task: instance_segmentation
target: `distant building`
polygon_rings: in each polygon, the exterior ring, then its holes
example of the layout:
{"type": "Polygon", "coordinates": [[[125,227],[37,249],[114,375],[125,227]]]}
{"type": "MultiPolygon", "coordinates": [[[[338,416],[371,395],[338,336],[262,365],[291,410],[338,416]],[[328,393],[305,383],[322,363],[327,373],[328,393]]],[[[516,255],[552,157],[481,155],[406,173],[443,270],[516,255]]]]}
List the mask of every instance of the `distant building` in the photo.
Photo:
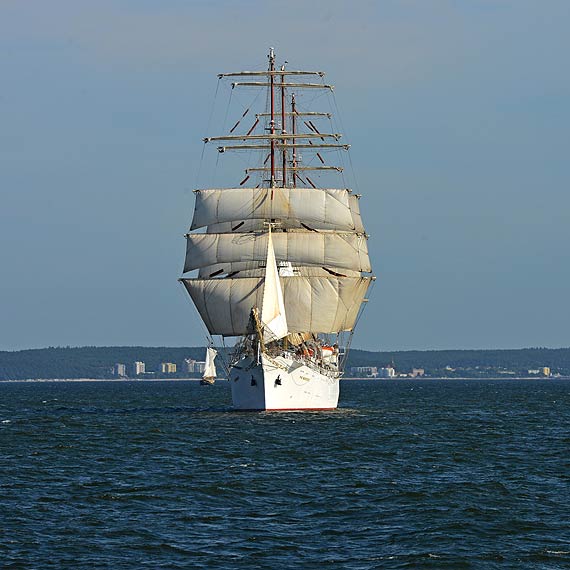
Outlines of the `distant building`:
{"type": "Polygon", "coordinates": [[[383,367],[379,369],[378,370],[378,377],[383,378],[392,378],[396,377],[396,372],[394,367],[392,366],[386,366],[388,367],[383,367]]]}
{"type": "Polygon", "coordinates": [[[174,363],[168,362],[165,362],[161,363],[161,373],[166,374],[172,374],[176,373],[177,369],[177,365],[174,363]]]}
{"type": "Polygon", "coordinates": [[[113,374],[118,377],[123,377],[123,378],[127,376],[126,369],[126,365],[122,363],[118,363],[114,365],[113,370],[113,374]]]}
{"type": "Polygon", "coordinates": [[[540,372],[543,376],[548,377],[552,376],[551,375],[551,371],[550,367],[542,367],[541,369],[540,367],[540,372]]]}
{"type": "Polygon", "coordinates": [[[425,370],[421,368],[413,368],[411,373],[410,376],[412,377],[416,377],[420,376],[420,377],[424,376],[425,372],[425,370]]]}
{"type": "Polygon", "coordinates": [[[351,372],[354,376],[367,377],[375,377],[378,375],[378,371],[377,367],[364,366],[366,367],[351,367],[351,372]]]}
{"type": "Polygon", "coordinates": [[[145,374],[145,363],[141,361],[135,361],[133,365],[133,372],[135,376],[145,374]]]}
{"type": "Polygon", "coordinates": [[[184,360],[185,370],[187,372],[190,374],[200,374],[204,372],[205,368],[205,361],[197,361],[189,358],[184,360]]]}
{"type": "Polygon", "coordinates": [[[194,365],[196,361],[190,358],[188,358],[184,360],[185,372],[192,373],[194,373],[194,365]]]}

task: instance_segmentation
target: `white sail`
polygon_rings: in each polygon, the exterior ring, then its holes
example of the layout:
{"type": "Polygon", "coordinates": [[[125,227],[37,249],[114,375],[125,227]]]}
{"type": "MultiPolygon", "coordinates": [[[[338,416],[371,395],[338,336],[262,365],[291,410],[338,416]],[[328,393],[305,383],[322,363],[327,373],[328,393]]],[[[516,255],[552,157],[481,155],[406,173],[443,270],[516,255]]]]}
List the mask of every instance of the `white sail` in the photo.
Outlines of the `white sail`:
{"type": "Polygon", "coordinates": [[[208,347],[206,353],[206,358],[205,367],[203,375],[203,379],[210,378],[216,378],[216,370],[214,361],[218,352],[214,348],[208,347]]]}
{"type": "MultiPolygon", "coordinates": [[[[245,220],[251,228],[251,220],[259,220],[261,224],[267,219],[276,219],[283,223],[282,227],[294,227],[301,228],[304,224],[314,229],[363,232],[357,198],[346,189],[289,188],[238,188],[197,190],[194,215],[191,230],[224,223],[234,227],[245,220]]],[[[244,231],[240,226],[239,231],[244,231]]]]}
{"type": "Polygon", "coordinates": [[[265,343],[285,337],[288,333],[286,314],[283,300],[283,296],[272,240],[272,233],[269,229],[268,238],[268,247],[266,264],[262,305],[261,314],[260,318],[264,326],[263,331],[263,339],[265,343]]]}
{"type": "MultiPolygon", "coordinates": [[[[283,294],[283,302],[289,332],[334,333],[353,329],[361,306],[372,277],[310,277],[296,276],[280,278],[283,294]]],[[[245,335],[254,332],[249,326],[252,307],[262,307],[264,277],[250,277],[248,278],[202,279],[185,279],[181,280],[190,295],[210,333],[231,336],[245,335]]]]}
{"type": "MultiPolygon", "coordinates": [[[[294,232],[273,232],[273,242],[276,260],[290,262],[294,265],[312,265],[347,269],[366,272],[371,272],[366,236],[354,233],[298,231],[294,232]]],[[[268,234],[188,234],[187,239],[187,248],[184,272],[220,263],[265,261],[268,247],[268,234]]]]}
{"type": "Polygon", "coordinates": [[[359,233],[364,233],[365,231],[364,226],[362,220],[360,209],[360,194],[350,194],[348,200],[349,198],[349,206],[351,210],[353,218],[353,222],[355,227],[355,231],[359,233]]]}

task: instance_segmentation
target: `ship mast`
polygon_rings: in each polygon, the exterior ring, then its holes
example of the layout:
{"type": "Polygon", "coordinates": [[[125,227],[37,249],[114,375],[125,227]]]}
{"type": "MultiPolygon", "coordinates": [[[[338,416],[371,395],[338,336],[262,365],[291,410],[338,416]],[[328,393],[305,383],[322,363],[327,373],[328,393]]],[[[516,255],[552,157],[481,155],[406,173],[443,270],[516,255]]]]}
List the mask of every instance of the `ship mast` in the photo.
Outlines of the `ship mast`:
{"type": "MultiPolygon", "coordinates": [[[[295,137],[296,133],[296,110],[295,95],[294,92],[291,96],[291,105],[292,127],[292,133],[295,137]]],[[[293,187],[296,188],[296,183],[297,175],[296,171],[297,165],[297,157],[296,148],[294,145],[293,150],[292,160],[293,174],[293,187]]]]}
{"type": "MultiPolygon", "coordinates": [[[[284,136],[286,133],[286,126],[285,103],[285,89],[284,85],[285,81],[285,76],[284,73],[281,77],[281,117],[282,125],[281,131],[284,136]]],[[[282,186],[287,187],[286,163],[287,159],[287,143],[285,137],[282,140],[283,147],[282,152],[282,186]]],[[[287,62],[281,67],[281,71],[285,71],[285,66],[287,62]]]]}
{"type": "Polygon", "coordinates": [[[274,92],[274,74],[275,68],[274,64],[275,60],[274,49],[271,46],[269,56],[270,86],[270,103],[271,107],[270,132],[272,136],[270,140],[270,146],[271,144],[270,153],[271,179],[270,183],[271,187],[275,187],[275,140],[272,135],[275,135],[275,125],[274,92]]]}
{"type": "Polygon", "coordinates": [[[301,171],[331,171],[342,172],[343,168],[326,164],[318,149],[348,150],[351,146],[340,142],[341,134],[321,132],[310,118],[331,117],[331,113],[298,110],[294,92],[291,96],[290,106],[288,109],[287,90],[308,89],[333,90],[333,86],[323,83],[293,82],[287,77],[315,76],[322,80],[325,74],[321,71],[286,70],[287,61],[276,70],[274,47],[270,48],[268,56],[268,68],[264,71],[246,71],[218,74],[218,78],[261,78],[265,81],[235,81],[231,83],[231,89],[245,87],[268,87],[268,109],[261,113],[256,113],[254,125],[244,134],[236,134],[236,129],[250,109],[246,110],[227,135],[206,137],[203,142],[219,141],[221,145],[216,148],[221,153],[228,151],[266,151],[266,157],[261,166],[245,169],[246,176],[238,185],[243,186],[250,178],[250,172],[268,173],[256,187],[263,185],[272,188],[280,186],[297,188],[300,184],[317,188],[316,184],[305,174],[306,180],[301,176],[301,171]],[[320,161],[320,165],[301,165],[300,149],[308,149],[320,161]],[[263,116],[268,118],[263,133],[253,133],[263,116]],[[280,111],[281,126],[275,121],[280,111]],[[289,130],[288,116],[291,118],[289,130]],[[280,95],[280,104],[276,99],[280,95]]]}

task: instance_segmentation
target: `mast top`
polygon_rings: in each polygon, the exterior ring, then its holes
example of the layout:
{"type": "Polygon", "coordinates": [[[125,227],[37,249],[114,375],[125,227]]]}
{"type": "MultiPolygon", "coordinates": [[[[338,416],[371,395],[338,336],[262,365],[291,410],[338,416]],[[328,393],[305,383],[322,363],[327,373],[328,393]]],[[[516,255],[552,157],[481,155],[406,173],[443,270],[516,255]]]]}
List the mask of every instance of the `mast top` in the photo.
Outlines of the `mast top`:
{"type": "Polygon", "coordinates": [[[218,73],[218,78],[221,79],[227,77],[260,76],[303,75],[310,75],[317,76],[321,78],[325,77],[325,72],[321,71],[290,70],[286,70],[287,61],[285,61],[281,68],[277,70],[275,68],[275,52],[273,47],[271,47],[268,55],[269,65],[269,69],[262,71],[245,70],[245,71],[222,73],[218,73]]]}
{"type": "Polygon", "coordinates": [[[299,181],[306,186],[317,187],[305,173],[305,171],[330,172],[343,172],[343,167],[327,165],[322,155],[322,150],[348,150],[350,145],[338,143],[341,135],[337,133],[323,132],[312,122],[311,118],[331,118],[331,113],[312,111],[298,110],[295,101],[295,90],[315,89],[333,91],[334,86],[324,83],[324,71],[287,69],[288,61],[283,61],[276,65],[276,55],[274,47],[269,47],[267,54],[268,64],[265,70],[246,70],[235,72],[218,74],[219,78],[235,78],[231,83],[231,88],[249,87],[268,88],[267,108],[263,112],[255,113],[255,122],[244,134],[238,134],[237,128],[250,110],[249,106],[225,136],[206,137],[203,142],[222,141],[221,146],[216,147],[219,153],[230,151],[265,151],[269,153],[259,158],[259,163],[245,169],[246,177],[240,184],[241,187],[250,178],[250,174],[270,172],[270,177],[262,177],[257,187],[267,184],[272,188],[277,186],[278,182],[284,187],[296,187],[299,181]],[[305,161],[299,152],[302,148],[308,151],[309,159],[305,161]],[[286,92],[291,95],[291,107],[286,108],[286,92]],[[258,125],[264,130],[253,133],[258,125]],[[277,122],[277,113],[280,113],[281,122],[277,122]],[[311,164],[312,159],[319,160],[317,164],[311,164]],[[280,180],[276,179],[278,170],[281,175],[280,180]],[[281,158],[277,166],[277,152],[281,158]],[[276,99],[279,92],[280,104],[276,99]],[[301,177],[301,171],[306,180],[301,177]]]}

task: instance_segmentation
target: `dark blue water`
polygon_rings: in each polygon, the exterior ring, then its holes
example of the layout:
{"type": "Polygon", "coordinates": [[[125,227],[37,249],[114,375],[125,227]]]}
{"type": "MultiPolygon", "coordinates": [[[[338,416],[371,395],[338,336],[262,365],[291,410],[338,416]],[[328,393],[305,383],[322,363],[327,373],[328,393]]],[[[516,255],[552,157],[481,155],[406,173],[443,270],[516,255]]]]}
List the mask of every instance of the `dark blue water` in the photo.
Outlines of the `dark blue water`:
{"type": "Polygon", "coordinates": [[[0,568],[75,569],[117,568],[301,568],[305,569],[496,568],[562,569],[570,567],[570,382],[550,380],[508,381],[347,381],[342,384],[341,409],[327,413],[235,413],[229,409],[229,386],[224,382],[208,388],[189,382],[2,383],[0,391],[0,568]]]}

